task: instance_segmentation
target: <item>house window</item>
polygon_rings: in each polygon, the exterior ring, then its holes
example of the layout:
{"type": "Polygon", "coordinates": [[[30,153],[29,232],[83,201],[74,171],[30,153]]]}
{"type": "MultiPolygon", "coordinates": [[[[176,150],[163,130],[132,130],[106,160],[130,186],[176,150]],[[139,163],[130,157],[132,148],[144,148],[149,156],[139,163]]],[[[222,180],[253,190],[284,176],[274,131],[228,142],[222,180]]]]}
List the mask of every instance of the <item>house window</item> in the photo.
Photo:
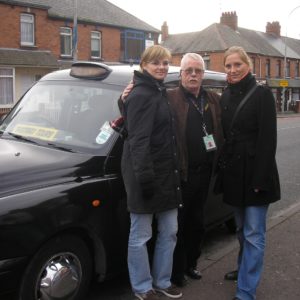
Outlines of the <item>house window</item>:
{"type": "Polygon", "coordinates": [[[13,103],[13,69],[11,68],[0,68],[0,106],[3,107],[10,107],[13,103]]]}
{"type": "Polygon", "coordinates": [[[91,57],[94,58],[101,58],[101,32],[93,31],[91,33],[91,57]]]}
{"type": "Polygon", "coordinates": [[[72,32],[71,28],[65,27],[61,27],[60,30],[61,51],[61,56],[66,56],[70,57],[72,54],[72,32]]]}
{"type": "Polygon", "coordinates": [[[28,46],[34,46],[34,16],[29,14],[21,14],[20,18],[20,22],[21,28],[20,27],[21,33],[21,45],[28,46]]]}
{"type": "Polygon", "coordinates": [[[286,63],[286,77],[290,77],[290,62],[289,59],[286,63]]]}
{"type": "Polygon", "coordinates": [[[205,65],[205,69],[208,70],[210,69],[210,57],[208,56],[203,56],[203,58],[205,65]]]}
{"type": "Polygon", "coordinates": [[[42,75],[38,74],[34,76],[34,80],[35,82],[39,81],[42,77],[42,75]]]}
{"type": "Polygon", "coordinates": [[[127,62],[134,62],[138,63],[140,59],[141,55],[145,48],[145,36],[144,32],[129,30],[125,30],[121,35],[121,43],[122,59],[127,62]]]}
{"type": "Polygon", "coordinates": [[[277,60],[276,65],[276,77],[279,78],[281,77],[281,60],[277,60]]]}
{"type": "Polygon", "coordinates": [[[266,66],[265,73],[266,73],[266,77],[270,77],[270,73],[271,67],[270,59],[266,59],[266,64],[265,68],[266,66]]]}
{"type": "Polygon", "coordinates": [[[292,101],[296,101],[300,99],[300,88],[293,88],[292,91],[292,101]]]}
{"type": "Polygon", "coordinates": [[[298,78],[299,78],[299,62],[298,60],[295,64],[295,77],[298,78]]]}

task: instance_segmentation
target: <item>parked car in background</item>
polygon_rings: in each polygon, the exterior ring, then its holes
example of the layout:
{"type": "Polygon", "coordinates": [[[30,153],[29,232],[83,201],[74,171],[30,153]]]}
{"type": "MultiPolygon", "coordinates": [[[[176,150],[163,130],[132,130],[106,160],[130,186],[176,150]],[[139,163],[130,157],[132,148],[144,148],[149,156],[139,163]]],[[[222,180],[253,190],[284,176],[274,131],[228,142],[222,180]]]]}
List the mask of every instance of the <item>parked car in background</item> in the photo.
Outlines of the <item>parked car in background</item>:
{"type": "MultiPolygon", "coordinates": [[[[120,116],[117,101],[121,93],[132,77],[133,67],[123,65],[113,66],[97,63],[81,62],[73,64],[71,69],[58,71],[48,74],[27,91],[1,123],[0,130],[0,298],[13,290],[19,300],[58,300],[83,299],[92,278],[101,281],[116,275],[126,268],[126,257],[129,219],[126,207],[126,196],[120,170],[120,162],[123,140],[110,126],[108,122],[120,116]]],[[[222,203],[222,198],[210,194],[207,209],[207,227],[226,222],[230,225],[233,216],[231,208],[222,203]]],[[[206,71],[203,86],[221,91],[225,84],[225,74],[206,71]]],[[[171,67],[166,82],[169,88],[178,85],[179,68],[171,67]]]]}

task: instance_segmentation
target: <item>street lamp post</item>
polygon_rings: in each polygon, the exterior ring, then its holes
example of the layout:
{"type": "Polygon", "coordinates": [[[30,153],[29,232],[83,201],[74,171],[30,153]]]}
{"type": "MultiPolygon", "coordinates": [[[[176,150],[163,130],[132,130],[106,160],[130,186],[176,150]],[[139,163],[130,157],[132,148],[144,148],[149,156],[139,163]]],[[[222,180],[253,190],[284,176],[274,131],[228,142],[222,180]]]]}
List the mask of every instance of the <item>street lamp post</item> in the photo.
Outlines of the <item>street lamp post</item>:
{"type": "MultiPolygon", "coordinates": [[[[287,16],[286,23],[285,41],[284,54],[284,79],[288,78],[287,77],[287,40],[286,42],[287,38],[288,20],[291,15],[296,9],[300,8],[300,5],[298,5],[291,10],[287,16]]],[[[282,97],[282,113],[284,110],[284,106],[285,92],[286,88],[284,87],[283,86],[282,97]]]]}
{"type": "Polygon", "coordinates": [[[78,26],[77,22],[78,12],[78,5],[77,0],[74,0],[74,9],[73,26],[72,43],[72,53],[73,59],[76,63],[77,59],[78,35],[78,26]]]}

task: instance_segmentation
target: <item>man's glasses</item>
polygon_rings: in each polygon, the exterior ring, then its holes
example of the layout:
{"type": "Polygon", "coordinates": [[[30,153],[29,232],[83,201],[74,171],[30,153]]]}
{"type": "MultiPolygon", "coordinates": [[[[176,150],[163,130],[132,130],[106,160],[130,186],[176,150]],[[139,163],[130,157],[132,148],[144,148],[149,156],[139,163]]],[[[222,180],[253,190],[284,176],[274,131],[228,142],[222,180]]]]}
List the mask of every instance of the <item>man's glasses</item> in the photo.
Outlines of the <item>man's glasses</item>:
{"type": "Polygon", "coordinates": [[[193,68],[189,68],[182,70],[184,72],[188,75],[192,75],[194,73],[197,75],[199,75],[203,73],[204,71],[203,69],[193,68]]]}
{"type": "Polygon", "coordinates": [[[149,64],[151,64],[155,66],[161,66],[159,65],[165,66],[163,67],[169,66],[169,61],[165,60],[164,61],[154,60],[155,61],[150,61],[149,64]]]}

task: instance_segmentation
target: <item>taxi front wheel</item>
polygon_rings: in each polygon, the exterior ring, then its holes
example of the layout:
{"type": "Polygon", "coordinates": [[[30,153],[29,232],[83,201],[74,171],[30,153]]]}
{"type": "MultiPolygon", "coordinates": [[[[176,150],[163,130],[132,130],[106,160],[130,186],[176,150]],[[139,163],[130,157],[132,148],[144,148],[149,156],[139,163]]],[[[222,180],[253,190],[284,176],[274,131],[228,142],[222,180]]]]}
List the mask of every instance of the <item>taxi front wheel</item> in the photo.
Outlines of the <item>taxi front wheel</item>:
{"type": "Polygon", "coordinates": [[[74,300],[83,299],[88,290],[91,279],[92,265],[88,248],[82,240],[74,236],[69,235],[65,235],[54,238],[45,244],[36,254],[30,262],[24,274],[21,285],[18,299],[23,300],[65,300],[70,299],[74,300]]]}

